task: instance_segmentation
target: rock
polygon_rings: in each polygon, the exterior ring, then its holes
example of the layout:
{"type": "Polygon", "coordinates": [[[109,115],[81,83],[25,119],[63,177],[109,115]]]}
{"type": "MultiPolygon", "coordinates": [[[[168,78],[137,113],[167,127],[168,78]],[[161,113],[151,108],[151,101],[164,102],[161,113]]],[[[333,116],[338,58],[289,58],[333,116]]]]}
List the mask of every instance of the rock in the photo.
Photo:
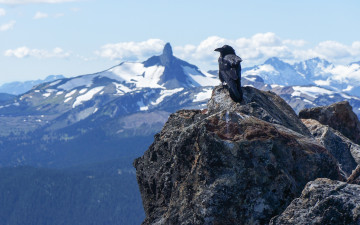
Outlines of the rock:
{"type": "Polygon", "coordinates": [[[308,128],[317,141],[321,144],[338,160],[340,169],[341,169],[346,177],[349,177],[358,164],[360,164],[360,146],[356,144],[352,141],[343,135],[341,133],[326,125],[324,125],[317,121],[312,119],[302,119],[302,121],[308,128]]]}
{"type": "Polygon", "coordinates": [[[243,96],[243,100],[240,105],[240,103],[234,103],[231,98],[229,98],[228,90],[223,86],[221,85],[214,88],[211,98],[208,103],[208,110],[210,114],[226,110],[239,112],[256,117],[263,120],[268,122],[282,125],[299,133],[310,137],[311,135],[305,125],[301,122],[296,114],[290,106],[280,97],[274,93],[269,91],[261,91],[255,88],[251,87],[242,87],[243,96]]]}
{"type": "Polygon", "coordinates": [[[270,225],[291,225],[295,224],[300,225],[309,225],[307,224],[318,225],[331,224],[356,225],[360,224],[360,185],[348,184],[343,182],[326,179],[318,179],[308,183],[302,193],[301,196],[293,201],[282,214],[272,219],[270,225]]]}
{"type": "Polygon", "coordinates": [[[359,164],[356,168],[348,178],[346,182],[350,184],[356,184],[360,185],[360,168],[359,164]]]}
{"type": "Polygon", "coordinates": [[[143,156],[135,160],[134,165],[146,215],[146,219],[142,224],[267,224],[271,218],[284,210],[295,197],[299,196],[306,183],[319,177],[343,180],[335,160],[322,145],[307,136],[307,129],[292,113],[285,104],[274,93],[262,92],[250,87],[244,88],[244,101],[240,104],[233,102],[222,87],[216,87],[206,110],[181,110],[171,115],[160,133],[155,136],[155,140],[143,156]]]}
{"type": "Polygon", "coordinates": [[[299,117],[303,119],[314,119],[318,121],[322,124],[327,125],[334,129],[339,131],[345,136],[357,144],[360,144],[360,123],[358,118],[354,112],[353,113],[352,108],[347,101],[343,101],[327,106],[317,107],[303,110],[299,112],[299,117]]]}

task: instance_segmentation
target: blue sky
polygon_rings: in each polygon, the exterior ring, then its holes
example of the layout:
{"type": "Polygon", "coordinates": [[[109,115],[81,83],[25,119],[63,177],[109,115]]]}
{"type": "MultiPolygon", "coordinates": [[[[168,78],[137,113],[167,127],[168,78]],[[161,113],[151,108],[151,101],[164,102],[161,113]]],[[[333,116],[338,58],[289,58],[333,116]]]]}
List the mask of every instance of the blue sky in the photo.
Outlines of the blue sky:
{"type": "Polygon", "coordinates": [[[172,0],[128,0],[0,0],[0,83],[43,78],[51,74],[62,74],[68,77],[104,70],[122,61],[141,61],[154,54],[160,54],[163,46],[167,42],[171,43],[177,56],[199,66],[203,70],[216,69],[217,54],[213,49],[226,43],[232,45],[240,56],[244,59],[243,67],[261,63],[269,57],[277,56],[289,62],[293,62],[315,57],[321,57],[337,64],[344,64],[360,60],[360,31],[357,27],[360,20],[360,0],[337,1],[333,0],[301,1],[276,0],[272,1],[260,0],[244,1],[184,0],[180,1],[172,0]]]}

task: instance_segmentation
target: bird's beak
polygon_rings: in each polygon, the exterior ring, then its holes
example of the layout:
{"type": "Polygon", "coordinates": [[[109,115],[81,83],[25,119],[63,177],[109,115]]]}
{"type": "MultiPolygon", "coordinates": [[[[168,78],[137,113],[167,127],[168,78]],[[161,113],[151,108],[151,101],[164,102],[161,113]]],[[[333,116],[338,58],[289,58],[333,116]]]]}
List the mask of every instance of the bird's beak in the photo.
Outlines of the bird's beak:
{"type": "Polygon", "coordinates": [[[217,48],[213,51],[216,51],[221,52],[222,50],[222,48],[217,48]]]}

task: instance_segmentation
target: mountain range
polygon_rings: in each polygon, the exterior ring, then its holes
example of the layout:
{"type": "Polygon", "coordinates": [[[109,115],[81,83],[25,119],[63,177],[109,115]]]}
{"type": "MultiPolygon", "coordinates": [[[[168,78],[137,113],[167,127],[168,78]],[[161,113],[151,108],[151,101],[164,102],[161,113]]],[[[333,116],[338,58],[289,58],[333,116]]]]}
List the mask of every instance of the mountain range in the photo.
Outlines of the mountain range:
{"type": "MultiPolygon", "coordinates": [[[[105,179],[112,179],[117,173],[124,185],[120,189],[130,191],[137,201],[141,198],[133,180],[127,184],[126,179],[134,179],[133,159],[142,155],[152,142],[155,134],[160,131],[170,114],[180,109],[204,109],[211,95],[214,86],[220,84],[216,71],[204,72],[194,65],[175,57],[170,44],[166,44],[161,55],[152,57],[142,62],[124,62],[101,72],[69,78],[49,76],[49,80],[40,82],[24,92],[0,95],[0,176],[4,167],[16,167],[29,166],[34,167],[34,174],[42,174],[39,182],[57,182],[57,180],[69,180],[69,185],[76,181],[69,173],[75,173],[74,177],[80,176],[91,168],[97,168],[96,175],[105,179]],[[59,171],[54,175],[53,170],[59,171]],[[114,165],[109,168],[107,164],[114,165]]],[[[261,65],[243,69],[242,84],[264,90],[275,92],[288,102],[297,113],[303,108],[329,104],[339,101],[348,100],[356,114],[360,116],[360,86],[353,75],[341,80],[336,72],[345,68],[353,74],[359,71],[360,64],[356,63],[340,67],[318,58],[291,65],[276,58],[271,58],[261,65]]],[[[119,213],[124,217],[132,211],[144,216],[141,207],[135,206],[133,208],[121,209],[119,213]]],[[[25,169],[7,170],[3,173],[13,177],[24,177],[25,169]]],[[[30,189],[42,192],[42,186],[21,183],[24,192],[30,189]]],[[[130,201],[128,197],[121,198],[121,193],[116,192],[119,197],[118,203],[113,201],[105,203],[113,206],[130,201]]],[[[86,178],[80,188],[87,186],[93,191],[98,189],[98,180],[88,185],[86,178]]],[[[0,192],[8,190],[12,183],[8,181],[7,185],[0,186],[0,192]]],[[[21,204],[30,204],[28,199],[23,199],[21,204]]],[[[10,205],[4,201],[0,208],[10,205]]],[[[132,223],[136,224],[144,218],[139,218],[132,223]]],[[[98,193],[108,193],[102,189],[98,193]]],[[[67,185],[64,190],[70,191],[67,185]]],[[[71,216],[68,210],[66,215],[71,216]]],[[[72,193],[66,192],[66,196],[72,193]]],[[[74,204],[67,202],[63,204],[74,204]]]]}
{"type": "MultiPolygon", "coordinates": [[[[220,83],[217,77],[216,71],[203,72],[198,67],[180,59],[174,56],[171,46],[168,42],[165,46],[162,55],[151,57],[143,62],[124,62],[109,69],[97,73],[68,78],[62,78],[41,83],[24,93],[16,96],[8,95],[0,103],[0,138],[4,140],[0,141],[0,166],[26,165],[60,167],[74,166],[80,163],[89,163],[109,160],[123,155],[134,154],[140,154],[144,146],[138,146],[141,141],[133,145],[128,141],[133,138],[143,137],[145,146],[150,143],[153,135],[160,130],[170,114],[180,109],[204,109],[214,86],[220,83]],[[111,140],[118,144],[123,142],[127,149],[119,151],[116,147],[110,147],[105,150],[99,149],[96,144],[103,145],[103,140],[111,140]],[[85,160],[81,153],[86,151],[88,155],[85,160]],[[89,138],[91,142],[83,142],[89,138]],[[23,151],[30,147],[31,151],[23,151]]],[[[336,73],[329,73],[325,71],[336,71],[338,67],[324,60],[316,58],[291,65],[276,58],[270,58],[264,64],[248,68],[244,68],[242,72],[242,84],[277,93],[297,112],[304,108],[327,105],[340,101],[347,100],[352,106],[355,113],[360,116],[360,100],[359,93],[355,92],[358,86],[355,81],[351,83],[353,88],[349,88],[350,83],[339,84],[336,73]],[[339,90],[340,85],[347,88],[339,90]]],[[[356,62],[344,67],[356,73],[359,69],[360,65],[356,62]]]]}
{"type": "Polygon", "coordinates": [[[245,68],[243,74],[244,76],[251,75],[258,75],[262,77],[267,84],[274,84],[286,86],[301,85],[311,85],[326,88],[338,92],[342,92],[360,97],[360,62],[355,62],[348,65],[335,65],[323,59],[318,58],[314,58],[293,64],[292,65],[282,61],[278,58],[274,57],[265,61],[264,64],[259,65],[249,68],[245,68]]]}
{"type": "Polygon", "coordinates": [[[22,82],[18,81],[13,82],[5,83],[0,86],[0,93],[5,93],[13,95],[18,95],[26,92],[36,85],[46,82],[48,82],[59,79],[64,78],[64,76],[62,75],[50,75],[45,78],[46,79],[31,80],[22,82]]]}

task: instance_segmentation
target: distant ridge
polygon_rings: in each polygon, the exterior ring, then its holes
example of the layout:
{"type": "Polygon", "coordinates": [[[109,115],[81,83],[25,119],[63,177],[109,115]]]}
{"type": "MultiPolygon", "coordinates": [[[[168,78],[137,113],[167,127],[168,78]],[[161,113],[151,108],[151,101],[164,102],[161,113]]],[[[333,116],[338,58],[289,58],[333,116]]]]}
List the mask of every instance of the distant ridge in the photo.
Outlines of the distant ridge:
{"type": "Polygon", "coordinates": [[[62,75],[50,75],[45,78],[46,79],[31,80],[22,82],[18,81],[6,83],[0,86],[0,93],[5,93],[14,95],[18,95],[26,92],[33,88],[34,86],[45,82],[50,82],[59,79],[66,78],[62,75]]]}

